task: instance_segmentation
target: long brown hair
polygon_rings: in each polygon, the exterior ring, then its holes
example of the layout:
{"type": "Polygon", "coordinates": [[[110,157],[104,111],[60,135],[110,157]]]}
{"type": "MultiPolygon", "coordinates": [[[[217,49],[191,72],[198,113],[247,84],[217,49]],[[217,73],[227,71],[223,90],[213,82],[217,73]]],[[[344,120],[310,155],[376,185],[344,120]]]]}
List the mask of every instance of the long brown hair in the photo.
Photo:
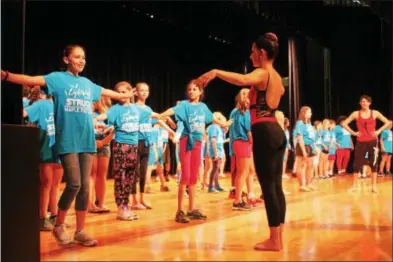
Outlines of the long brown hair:
{"type": "Polygon", "coordinates": [[[298,117],[298,120],[300,120],[304,123],[310,123],[311,121],[310,119],[306,121],[306,120],[305,116],[307,111],[310,110],[311,110],[311,108],[307,106],[303,106],[300,110],[298,117]]]}
{"type": "MultiPolygon", "coordinates": [[[[41,87],[39,86],[35,86],[31,88],[29,96],[29,105],[31,105],[35,102],[39,100],[40,100],[40,96],[42,92],[43,92],[41,87]]],[[[47,95],[46,99],[50,99],[50,96],[47,95]]]]}

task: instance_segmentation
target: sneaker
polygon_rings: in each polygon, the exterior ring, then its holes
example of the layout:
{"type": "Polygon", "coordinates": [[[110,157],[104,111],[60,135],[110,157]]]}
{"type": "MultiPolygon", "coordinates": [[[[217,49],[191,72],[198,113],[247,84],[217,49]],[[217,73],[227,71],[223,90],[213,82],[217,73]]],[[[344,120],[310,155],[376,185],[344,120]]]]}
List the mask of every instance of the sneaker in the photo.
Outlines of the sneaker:
{"type": "Polygon", "coordinates": [[[387,172],[386,174],[385,172],[385,175],[390,176],[392,176],[392,173],[391,172],[387,172]]]}
{"type": "Polygon", "coordinates": [[[135,220],[137,219],[135,214],[128,210],[128,208],[124,207],[120,207],[118,210],[117,216],[116,219],[126,221],[130,221],[135,220]]]}
{"type": "Polygon", "coordinates": [[[52,224],[50,219],[48,218],[40,218],[40,231],[52,231],[54,227],[54,225],[52,224]]]}
{"type": "Polygon", "coordinates": [[[175,218],[175,221],[179,223],[189,223],[190,219],[186,216],[184,212],[181,210],[182,211],[177,211],[175,218]]]}
{"type": "Polygon", "coordinates": [[[208,188],[208,193],[218,193],[218,192],[215,188],[211,187],[208,188]]]}
{"type": "Polygon", "coordinates": [[[236,204],[237,203],[233,203],[232,207],[232,211],[233,210],[247,211],[251,210],[251,207],[247,204],[245,204],[247,203],[243,201],[238,203],[236,204]]]}
{"type": "Polygon", "coordinates": [[[74,242],[78,243],[84,246],[91,247],[96,246],[98,243],[99,242],[87,234],[84,230],[82,230],[78,232],[75,232],[74,238],[74,242]]]}
{"type": "Polygon", "coordinates": [[[219,186],[218,185],[215,189],[219,192],[225,192],[225,189],[224,189],[219,186]]]}
{"type": "Polygon", "coordinates": [[[378,174],[379,177],[383,177],[384,175],[385,174],[381,171],[379,171],[378,174]]]}
{"type": "Polygon", "coordinates": [[[73,242],[71,238],[69,236],[66,231],[66,228],[64,224],[63,224],[59,226],[55,226],[52,231],[52,233],[58,243],[62,245],[68,245],[72,243],[73,242]]]}
{"type": "Polygon", "coordinates": [[[187,215],[190,219],[195,220],[206,220],[207,218],[207,216],[206,216],[199,211],[201,210],[195,209],[193,210],[188,212],[187,215]]]}

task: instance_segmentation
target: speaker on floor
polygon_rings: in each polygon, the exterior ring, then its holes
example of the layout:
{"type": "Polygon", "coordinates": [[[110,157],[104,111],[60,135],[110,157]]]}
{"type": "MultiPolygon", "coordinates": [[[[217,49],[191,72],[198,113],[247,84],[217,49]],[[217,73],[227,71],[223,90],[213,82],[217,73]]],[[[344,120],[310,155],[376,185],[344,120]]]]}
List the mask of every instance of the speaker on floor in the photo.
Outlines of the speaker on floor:
{"type": "Polygon", "coordinates": [[[1,232],[2,236],[1,247],[1,261],[40,261],[40,240],[39,217],[39,200],[40,196],[39,189],[40,185],[39,166],[40,151],[39,134],[39,128],[30,126],[2,124],[1,151],[2,162],[1,167],[1,210],[1,232]]]}

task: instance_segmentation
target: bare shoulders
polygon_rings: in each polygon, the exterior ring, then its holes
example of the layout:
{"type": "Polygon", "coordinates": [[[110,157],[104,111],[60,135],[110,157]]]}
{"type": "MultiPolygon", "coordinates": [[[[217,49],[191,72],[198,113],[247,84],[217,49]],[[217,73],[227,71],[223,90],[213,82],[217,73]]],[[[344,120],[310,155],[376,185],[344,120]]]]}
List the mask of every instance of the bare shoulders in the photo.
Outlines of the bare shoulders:
{"type": "Polygon", "coordinates": [[[256,88],[261,91],[266,91],[266,89],[270,86],[278,86],[283,88],[282,78],[278,72],[274,69],[270,70],[262,69],[259,70],[263,70],[266,75],[264,81],[257,85],[255,85],[256,88]]]}

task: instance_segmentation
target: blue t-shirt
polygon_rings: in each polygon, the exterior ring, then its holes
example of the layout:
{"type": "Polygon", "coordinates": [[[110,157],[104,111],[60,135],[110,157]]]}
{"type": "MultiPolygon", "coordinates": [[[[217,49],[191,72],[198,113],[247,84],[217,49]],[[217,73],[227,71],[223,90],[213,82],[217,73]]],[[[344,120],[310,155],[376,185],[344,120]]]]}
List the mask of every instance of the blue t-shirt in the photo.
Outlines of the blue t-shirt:
{"type": "Polygon", "coordinates": [[[248,137],[247,133],[252,130],[251,129],[251,124],[250,113],[248,110],[243,114],[242,115],[241,111],[236,108],[232,110],[232,111],[229,118],[233,121],[229,128],[229,139],[230,137],[229,150],[230,156],[234,156],[233,149],[233,143],[234,141],[239,139],[241,140],[248,141],[248,137]]]}
{"type": "Polygon", "coordinates": [[[95,136],[93,124],[92,103],[100,99],[103,88],[95,84],[85,77],[79,76],[75,76],[68,72],[54,72],[44,76],[48,90],[48,94],[54,98],[54,111],[56,130],[56,144],[59,154],[91,152],[96,152],[95,136]]]}
{"type": "Polygon", "coordinates": [[[384,129],[381,134],[381,138],[383,142],[384,148],[386,153],[392,153],[392,130],[388,129],[384,129]]]}
{"type": "Polygon", "coordinates": [[[223,158],[224,156],[224,142],[222,132],[223,132],[221,128],[216,124],[212,124],[208,130],[209,147],[210,157],[214,158],[213,157],[215,156],[211,140],[214,138],[216,139],[217,151],[217,157],[219,158],[223,158]]]}
{"type": "MultiPolygon", "coordinates": [[[[332,132],[328,130],[322,129],[321,132],[321,142],[328,148],[329,148],[331,141],[332,137],[331,134],[332,132]]],[[[323,148],[322,146],[321,149],[323,148]]]]}
{"type": "Polygon", "coordinates": [[[336,135],[337,143],[339,144],[340,148],[352,148],[351,143],[351,135],[346,129],[339,125],[337,125],[334,129],[335,137],[336,135]]]}
{"type": "Polygon", "coordinates": [[[146,145],[150,145],[153,143],[148,139],[150,138],[150,134],[154,124],[155,124],[159,121],[156,119],[154,119],[150,117],[153,112],[153,111],[149,106],[145,105],[143,105],[135,104],[139,111],[140,122],[139,123],[139,132],[138,137],[139,141],[144,140],[146,145]]]}
{"type": "MultiPolygon", "coordinates": [[[[161,132],[160,128],[152,128],[152,129],[149,135],[149,138],[151,142],[151,145],[153,145],[155,144],[159,155],[162,154],[163,148],[163,141],[161,132]]],[[[151,147],[150,150],[153,150],[153,147],[151,147]]]]}
{"type": "Polygon", "coordinates": [[[187,151],[193,149],[194,139],[202,142],[205,129],[205,125],[211,123],[213,120],[213,114],[203,102],[200,102],[196,104],[191,104],[188,100],[184,100],[179,103],[173,108],[175,115],[177,121],[182,121],[184,125],[182,136],[186,136],[190,139],[188,139],[187,151]]]}
{"type": "Polygon", "coordinates": [[[29,106],[30,100],[31,99],[25,98],[22,99],[23,107],[24,108],[28,106],[29,106]]]}
{"type": "MultiPolygon", "coordinates": [[[[35,123],[41,130],[45,132],[49,139],[49,147],[53,147],[55,144],[55,135],[54,110],[54,105],[52,101],[46,99],[42,99],[37,101],[30,106],[26,107],[24,110],[27,112],[30,122],[35,123]]],[[[45,145],[42,142],[41,145],[45,145]]]]}
{"type": "Polygon", "coordinates": [[[238,139],[246,141],[248,141],[248,137],[247,133],[251,131],[251,124],[250,113],[248,110],[243,114],[242,115],[241,111],[236,108],[230,113],[230,118],[233,122],[230,127],[230,137],[234,140],[238,140],[238,139]]]}
{"type": "Polygon", "coordinates": [[[108,123],[115,126],[115,141],[119,143],[133,145],[138,145],[138,135],[140,119],[140,113],[136,106],[133,104],[128,105],[124,105],[116,104],[109,109],[106,114],[108,118],[108,123]]]}
{"type": "MultiPolygon", "coordinates": [[[[95,135],[96,140],[100,140],[104,139],[107,135],[108,134],[103,134],[103,130],[101,129],[94,128],[96,129],[94,129],[95,135]]],[[[106,125],[105,128],[109,128],[110,127],[114,125],[108,125],[108,121],[106,120],[102,121],[102,120],[98,121],[97,122],[97,123],[101,123],[106,125]]],[[[93,116],[96,117],[100,115],[101,114],[95,111],[94,113],[93,111],[93,116]]]]}
{"type": "Polygon", "coordinates": [[[316,131],[313,126],[309,123],[305,124],[304,122],[300,120],[296,122],[295,131],[296,129],[296,135],[301,135],[303,139],[305,145],[307,145],[311,146],[315,144],[316,140],[316,131]]]}
{"type": "Polygon", "coordinates": [[[332,130],[330,131],[329,131],[331,139],[331,144],[329,148],[329,155],[335,155],[336,153],[336,139],[335,134],[333,130],[332,130]]]}
{"type": "Polygon", "coordinates": [[[167,130],[166,130],[162,127],[160,125],[159,130],[160,128],[160,135],[162,139],[163,144],[164,143],[168,143],[169,134],[167,130]]]}

